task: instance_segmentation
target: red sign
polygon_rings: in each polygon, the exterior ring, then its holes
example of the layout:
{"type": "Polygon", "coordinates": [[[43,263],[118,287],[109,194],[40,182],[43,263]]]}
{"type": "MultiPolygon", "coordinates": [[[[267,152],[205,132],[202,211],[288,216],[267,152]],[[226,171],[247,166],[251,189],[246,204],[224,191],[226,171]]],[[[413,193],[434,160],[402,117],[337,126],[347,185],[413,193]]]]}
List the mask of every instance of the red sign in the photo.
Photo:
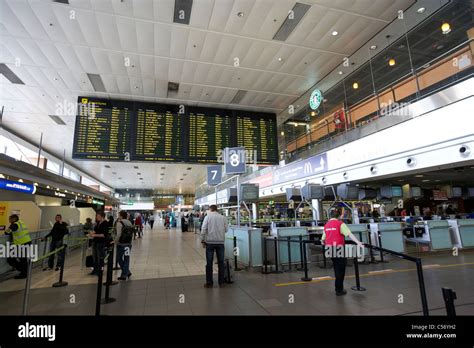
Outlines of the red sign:
{"type": "Polygon", "coordinates": [[[433,199],[436,200],[448,200],[447,193],[446,191],[438,190],[433,190],[433,199]]]}

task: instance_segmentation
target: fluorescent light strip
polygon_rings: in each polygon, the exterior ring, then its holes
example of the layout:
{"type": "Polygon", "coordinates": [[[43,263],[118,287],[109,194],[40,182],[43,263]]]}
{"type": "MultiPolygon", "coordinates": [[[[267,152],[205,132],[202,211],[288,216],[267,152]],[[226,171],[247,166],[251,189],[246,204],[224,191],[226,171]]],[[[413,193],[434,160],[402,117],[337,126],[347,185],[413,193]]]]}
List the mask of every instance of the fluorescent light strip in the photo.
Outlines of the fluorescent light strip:
{"type": "Polygon", "coordinates": [[[289,13],[285,20],[280,27],[274,36],[272,40],[285,41],[296,27],[304,16],[311,6],[306,4],[299,3],[297,2],[289,13]],[[291,19],[290,17],[291,14],[291,19]]]}
{"type": "Polygon", "coordinates": [[[96,74],[91,74],[87,73],[87,75],[93,87],[96,92],[106,92],[106,90],[100,75],[96,74]]]}
{"type": "Polygon", "coordinates": [[[8,79],[11,83],[16,84],[23,84],[24,86],[24,82],[4,63],[0,63],[0,73],[4,75],[6,79],[8,79]]]}

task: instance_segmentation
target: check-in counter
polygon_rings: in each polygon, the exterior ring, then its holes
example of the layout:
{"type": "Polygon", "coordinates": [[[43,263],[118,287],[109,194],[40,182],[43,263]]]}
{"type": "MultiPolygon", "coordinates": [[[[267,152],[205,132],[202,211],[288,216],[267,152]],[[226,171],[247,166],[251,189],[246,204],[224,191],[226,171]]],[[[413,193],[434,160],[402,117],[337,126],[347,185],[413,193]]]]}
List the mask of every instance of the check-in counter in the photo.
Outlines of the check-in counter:
{"type": "Polygon", "coordinates": [[[369,237],[369,230],[367,226],[367,224],[347,224],[347,225],[351,231],[361,242],[365,243],[369,243],[368,239],[369,237]]]}
{"type": "MultiPolygon", "coordinates": [[[[301,235],[303,240],[308,240],[308,233],[306,227],[277,227],[272,230],[272,236],[278,239],[277,243],[278,265],[288,265],[290,257],[291,255],[291,264],[300,264],[302,259],[300,246],[299,239],[301,235]],[[287,243],[288,237],[294,242],[287,243]]],[[[275,264],[275,245],[270,236],[266,243],[267,247],[267,258],[271,264],[275,264]]],[[[307,248],[307,243],[303,246],[307,248]]]]}
{"type": "Polygon", "coordinates": [[[450,232],[450,226],[447,220],[429,220],[425,221],[429,237],[431,250],[436,250],[449,249],[453,246],[452,239],[450,232]]]}
{"type": "MultiPolygon", "coordinates": [[[[380,236],[382,248],[398,252],[405,253],[405,247],[403,235],[403,230],[402,223],[398,222],[387,222],[385,223],[378,223],[378,231],[380,232],[380,236]]],[[[378,244],[378,237],[377,239],[377,246],[378,244]]]]}
{"type": "Polygon", "coordinates": [[[255,267],[262,266],[263,262],[262,251],[262,228],[251,228],[244,226],[230,226],[226,234],[225,247],[225,256],[234,261],[234,236],[236,237],[237,249],[238,253],[237,257],[238,263],[246,267],[252,268],[255,267]]]}
{"type": "Polygon", "coordinates": [[[457,221],[462,247],[466,248],[467,247],[474,247],[474,219],[458,219],[457,221]]]}

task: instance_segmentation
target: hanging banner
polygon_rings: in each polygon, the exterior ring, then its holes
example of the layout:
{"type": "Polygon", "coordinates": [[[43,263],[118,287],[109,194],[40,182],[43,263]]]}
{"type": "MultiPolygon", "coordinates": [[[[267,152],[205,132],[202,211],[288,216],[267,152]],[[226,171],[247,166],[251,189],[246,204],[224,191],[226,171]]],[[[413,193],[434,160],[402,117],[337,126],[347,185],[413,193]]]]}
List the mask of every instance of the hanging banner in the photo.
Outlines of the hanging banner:
{"type": "Polygon", "coordinates": [[[0,234],[4,234],[3,233],[6,229],[7,228],[9,223],[8,219],[9,213],[9,203],[7,202],[0,202],[0,234]]]}

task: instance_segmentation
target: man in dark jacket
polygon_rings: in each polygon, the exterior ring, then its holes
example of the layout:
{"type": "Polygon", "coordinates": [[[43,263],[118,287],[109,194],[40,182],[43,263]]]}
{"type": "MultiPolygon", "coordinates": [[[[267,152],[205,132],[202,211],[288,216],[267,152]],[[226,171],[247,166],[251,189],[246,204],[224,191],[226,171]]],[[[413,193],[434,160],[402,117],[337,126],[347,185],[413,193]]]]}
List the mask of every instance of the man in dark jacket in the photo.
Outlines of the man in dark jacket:
{"type": "MultiPolygon", "coordinates": [[[[50,233],[45,236],[44,239],[51,237],[50,252],[52,252],[62,247],[63,245],[63,240],[65,235],[69,234],[68,226],[67,223],[62,221],[62,217],[59,213],[55,218],[55,223],[50,233]]],[[[65,250],[63,249],[57,253],[58,257],[57,256],[56,271],[57,271],[63,266],[64,260],[65,250]]],[[[54,265],[55,254],[52,254],[48,260],[48,268],[46,269],[52,270],[54,265]]]]}

